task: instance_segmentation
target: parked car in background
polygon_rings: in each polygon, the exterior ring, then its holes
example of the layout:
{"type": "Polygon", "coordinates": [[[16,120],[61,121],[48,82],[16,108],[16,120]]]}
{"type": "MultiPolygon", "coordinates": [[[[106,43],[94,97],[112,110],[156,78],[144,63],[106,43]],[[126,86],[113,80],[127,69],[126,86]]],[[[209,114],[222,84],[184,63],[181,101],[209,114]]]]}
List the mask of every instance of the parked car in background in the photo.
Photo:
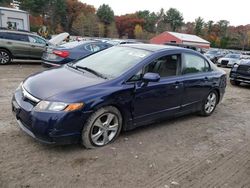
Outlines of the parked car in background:
{"type": "Polygon", "coordinates": [[[218,50],[211,50],[207,51],[204,55],[214,63],[217,63],[218,59],[224,56],[225,55],[222,51],[218,50]]]}
{"type": "Polygon", "coordinates": [[[129,44],[142,43],[137,41],[136,40],[130,39],[123,39],[125,40],[121,39],[112,39],[105,42],[107,42],[108,43],[115,46],[116,45],[127,44],[129,44]]]}
{"type": "Polygon", "coordinates": [[[50,40],[48,41],[41,37],[36,34],[27,31],[15,30],[9,30],[1,27],[0,32],[0,65],[6,64],[11,62],[12,59],[33,59],[40,60],[44,51],[46,46],[54,46],[59,44],[70,34],[66,33],[63,33],[59,34],[50,40]]]}
{"type": "Polygon", "coordinates": [[[45,68],[46,67],[60,66],[78,59],[83,58],[89,55],[105,49],[110,47],[113,45],[104,42],[98,41],[92,41],[88,40],[90,41],[77,41],[66,43],[62,45],[58,46],[51,46],[47,47],[43,54],[42,59],[42,64],[45,68]]]}
{"type": "Polygon", "coordinates": [[[242,60],[238,63],[233,65],[232,69],[231,69],[229,77],[230,77],[230,83],[233,85],[240,85],[241,83],[245,83],[250,84],[250,60],[242,60]]]}
{"type": "Polygon", "coordinates": [[[24,80],[16,90],[12,100],[12,109],[21,129],[34,138],[46,143],[56,143],[61,144],[81,142],[87,148],[101,147],[116,139],[121,130],[129,130],[139,126],[155,122],[163,119],[182,115],[197,112],[204,116],[208,116],[213,113],[217,105],[223,97],[226,85],[226,72],[219,69],[202,55],[192,50],[161,45],[143,44],[131,44],[129,45],[119,45],[102,51],[56,69],[50,69],[33,75],[24,80]]]}
{"type": "Polygon", "coordinates": [[[241,54],[228,54],[224,57],[219,59],[217,63],[217,66],[231,67],[235,64],[239,63],[239,62],[241,58],[241,54]]]}
{"type": "Polygon", "coordinates": [[[12,59],[40,59],[42,55],[44,49],[47,43],[47,41],[43,38],[37,35],[30,32],[12,30],[0,29],[0,63],[1,65],[5,64],[10,63],[12,59]]]}

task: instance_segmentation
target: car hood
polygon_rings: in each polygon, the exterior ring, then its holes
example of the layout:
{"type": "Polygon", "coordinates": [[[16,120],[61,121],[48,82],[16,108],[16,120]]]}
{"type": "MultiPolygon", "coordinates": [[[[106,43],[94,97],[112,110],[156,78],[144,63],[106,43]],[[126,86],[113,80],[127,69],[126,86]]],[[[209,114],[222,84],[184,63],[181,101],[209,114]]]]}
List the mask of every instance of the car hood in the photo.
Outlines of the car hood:
{"type": "Polygon", "coordinates": [[[204,54],[206,57],[211,58],[215,57],[215,55],[213,54],[204,54]]]}
{"type": "Polygon", "coordinates": [[[44,100],[51,97],[62,93],[69,92],[80,89],[95,85],[101,83],[105,82],[105,80],[85,71],[84,73],[69,67],[65,66],[58,68],[50,69],[33,75],[29,77],[24,81],[23,86],[30,94],[39,99],[44,100]]]}
{"type": "Polygon", "coordinates": [[[250,67],[250,60],[241,60],[239,64],[242,65],[246,65],[250,67]]]}
{"type": "Polygon", "coordinates": [[[230,61],[234,60],[235,61],[239,61],[239,59],[229,58],[220,58],[220,60],[225,60],[230,61]]]}

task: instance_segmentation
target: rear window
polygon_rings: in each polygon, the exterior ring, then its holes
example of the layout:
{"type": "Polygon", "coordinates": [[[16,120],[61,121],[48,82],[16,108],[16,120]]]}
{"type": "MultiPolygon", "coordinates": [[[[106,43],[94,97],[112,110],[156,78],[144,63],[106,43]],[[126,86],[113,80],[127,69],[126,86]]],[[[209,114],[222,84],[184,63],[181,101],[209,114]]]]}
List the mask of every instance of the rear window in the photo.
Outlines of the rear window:
{"type": "Polygon", "coordinates": [[[83,42],[75,41],[73,42],[71,42],[60,45],[61,47],[70,48],[74,48],[83,44],[83,42]]]}

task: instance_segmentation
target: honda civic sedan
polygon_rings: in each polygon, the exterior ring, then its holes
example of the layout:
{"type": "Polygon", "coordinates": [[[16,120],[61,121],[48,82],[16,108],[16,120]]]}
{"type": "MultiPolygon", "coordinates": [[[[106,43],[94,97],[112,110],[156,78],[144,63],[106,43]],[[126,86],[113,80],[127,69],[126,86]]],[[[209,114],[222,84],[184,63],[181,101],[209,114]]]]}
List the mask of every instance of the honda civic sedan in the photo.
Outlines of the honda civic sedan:
{"type": "Polygon", "coordinates": [[[62,144],[75,143],[81,143],[87,148],[101,147],[115,140],[122,130],[130,130],[139,126],[152,123],[161,120],[197,112],[206,117],[213,113],[217,105],[223,97],[226,85],[226,75],[224,71],[219,69],[201,54],[194,51],[182,48],[166,46],[145,44],[130,44],[116,46],[92,55],[73,63],[58,68],[47,70],[33,75],[24,80],[16,90],[12,100],[12,108],[20,128],[29,135],[42,142],[62,144]]]}

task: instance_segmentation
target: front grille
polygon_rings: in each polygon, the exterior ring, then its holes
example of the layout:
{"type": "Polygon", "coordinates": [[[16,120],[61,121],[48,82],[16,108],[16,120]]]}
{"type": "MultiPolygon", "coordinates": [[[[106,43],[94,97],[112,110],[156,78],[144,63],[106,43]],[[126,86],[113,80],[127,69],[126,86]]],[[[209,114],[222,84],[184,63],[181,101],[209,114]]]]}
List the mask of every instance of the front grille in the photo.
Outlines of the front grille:
{"type": "Polygon", "coordinates": [[[24,87],[22,85],[22,91],[21,89],[22,93],[23,100],[28,102],[34,106],[41,101],[37,98],[33,96],[29,93],[28,93],[24,87]]]}
{"type": "Polygon", "coordinates": [[[240,65],[237,70],[240,74],[241,73],[245,74],[250,75],[250,66],[246,65],[240,65]]]}
{"type": "Polygon", "coordinates": [[[240,65],[238,68],[238,70],[244,71],[248,71],[249,68],[250,70],[250,66],[244,65],[240,65]]]}
{"type": "Polygon", "coordinates": [[[25,123],[27,122],[25,122],[21,119],[18,120],[21,122],[23,126],[30,130],[31,130],[31,122],[25,123]]]}
{"type": "Polygon", "coordinates": [[[225,60],[222,60],[221,63],[221,65],[227,65],[229,61],[225,60]]]}
{"type": "Polygon", "coordinates": [[[23,101],[25,101],[33,105],[34,106],[36,106],[38,103],[31,100],[29,98],[23,97],[23,101]]]}

